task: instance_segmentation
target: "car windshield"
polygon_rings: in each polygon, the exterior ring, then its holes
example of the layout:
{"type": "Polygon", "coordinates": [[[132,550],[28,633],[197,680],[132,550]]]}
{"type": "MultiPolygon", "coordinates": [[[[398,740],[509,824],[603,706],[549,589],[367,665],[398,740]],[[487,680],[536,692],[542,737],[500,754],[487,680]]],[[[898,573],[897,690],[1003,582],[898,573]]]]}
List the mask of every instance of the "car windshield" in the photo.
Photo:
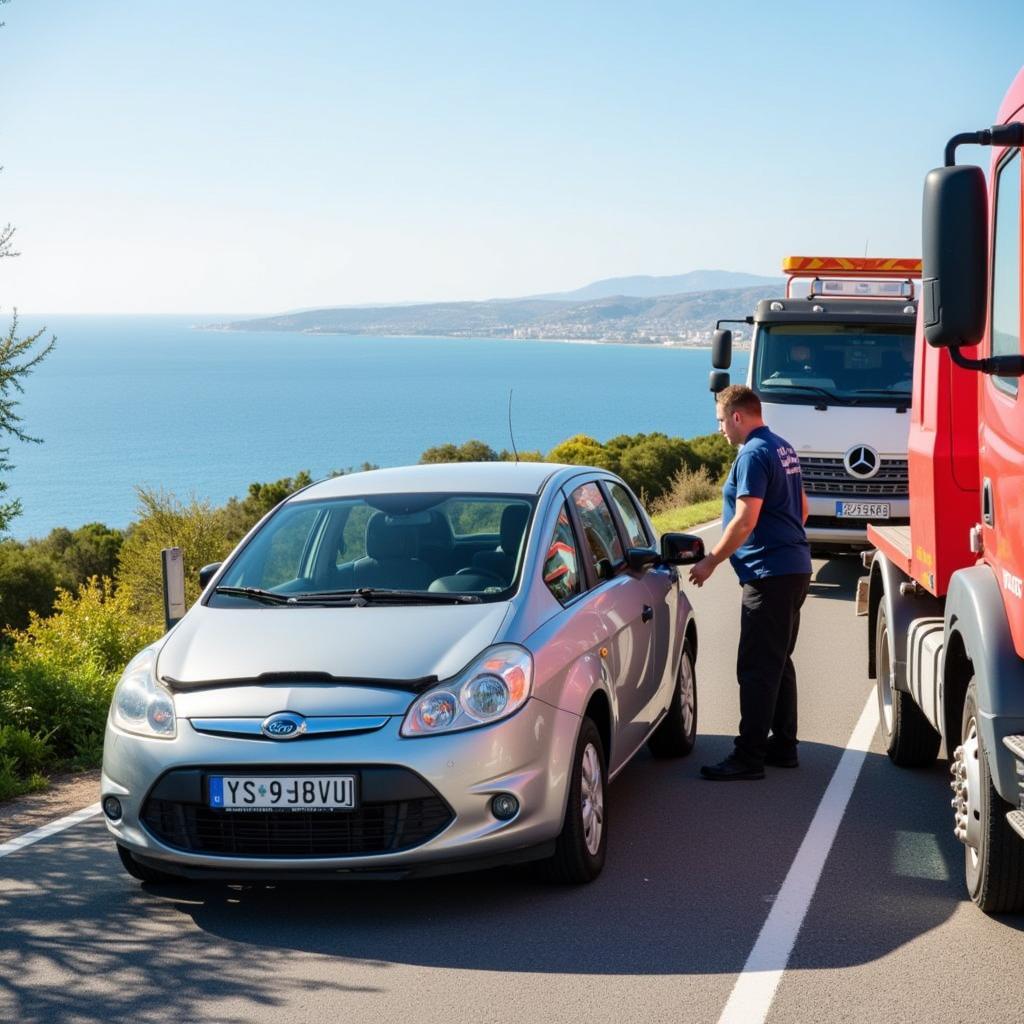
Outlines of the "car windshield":
{"type": "Polygon", "coordinates": [[[801,324],[797,325],[764,325],[759,328],[754,373],[755,387],[764,401],[774,401],[849,404],[905,405],[910,398],[913,371],[914,335],[912,326],[886,325],[801,324]]]}
{"type": "Polygon", "coordinates": [[[535,501],[531,496],[436,493],[432,494],[392,494],[290,502],[277,511],[229,564],[208,602],[210,606],[290,609],[326,604],[352,606],[379,603],[444,603],[447,594],[453,603],[505,600],[513,594],[518,581],[527,532],[535,501]]]}

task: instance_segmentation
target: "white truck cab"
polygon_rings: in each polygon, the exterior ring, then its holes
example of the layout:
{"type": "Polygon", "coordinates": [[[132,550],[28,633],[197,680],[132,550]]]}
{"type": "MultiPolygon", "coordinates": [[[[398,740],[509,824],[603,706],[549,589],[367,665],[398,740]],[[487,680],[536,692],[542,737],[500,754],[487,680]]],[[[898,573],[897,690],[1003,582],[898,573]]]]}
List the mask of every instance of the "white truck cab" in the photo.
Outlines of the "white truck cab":
{"type": "Polygon", "coordinates": [[[806,530],[813,549],[819,552],[867,547],[867,522],[901,524],[909,521],[908,443],[916,314],[914,280],[920,277],[920,260],[828,257],[787,257],[782,264],[788,279],[784,297],[759,301],[754,314],[739,320],[718,320],[712,347],[711,391],[717,392],[728,384],[733,336],[720,325],[739,321],[753,326],[747,384],[759,395],[766,423],[798,451],[810,508],[806,530]],[[794,282],[810,280],[806,295],[794,295],[794,282]]]}

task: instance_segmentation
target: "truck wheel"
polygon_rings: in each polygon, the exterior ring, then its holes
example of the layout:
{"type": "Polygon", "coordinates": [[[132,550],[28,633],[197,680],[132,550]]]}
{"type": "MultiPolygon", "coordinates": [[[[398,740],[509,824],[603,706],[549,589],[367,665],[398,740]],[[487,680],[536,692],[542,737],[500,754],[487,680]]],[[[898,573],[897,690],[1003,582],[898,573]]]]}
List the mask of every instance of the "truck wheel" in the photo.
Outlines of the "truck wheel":
{"type": "Polygon", "coordinates": [[[875,644],[877,676],[876,685],[882,729],[888,755],[894,764],[907,767],[929,765],[937,758],[941,737],[914,702],[910,694],[895,688],[892,677],[889,630],[884,603],[878,607],[875,644]]]}
{"type": "Polygon", "coordinates": [[[667,715],[648,740],[648,748],[656,758],[684,757],[693,751],[697,730],[697,684],[694,658],[689,641],[685,641],[678,671],[676,685],[667,715]]]}
{"type": "Polygon", "coordinates": [[[1007,823],[1006,814],[1014,808],[1000,797],[992,782],[988,754],[978,727],[977,686],[972,680],[966,694],[961,733],[961,743],[956,750],[951,764],[955,834],[965,846],[965,879],[969,895],[982,911],[992,914],[1024,910],[1024,843],[1007,823]]]}
{"type": "Polygon", "coordinates": [[[562,830],[556,842],[555,852],[549,859],[537,863],[541,876],[547,880],[567,884],[581,884],[591,882],[600,874],[605,861],[607,845],[606,788],[607,775],[605,754],[599,730],[590,718],[584,718],[576,744],[567,803],[562,830]]]}

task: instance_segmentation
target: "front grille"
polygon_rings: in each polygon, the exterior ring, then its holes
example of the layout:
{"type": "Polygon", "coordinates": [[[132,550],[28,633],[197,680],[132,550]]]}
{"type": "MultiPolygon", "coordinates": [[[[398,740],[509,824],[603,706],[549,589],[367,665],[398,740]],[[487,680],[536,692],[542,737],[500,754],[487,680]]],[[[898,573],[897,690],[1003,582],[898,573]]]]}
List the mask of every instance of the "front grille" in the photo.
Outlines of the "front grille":
{"type": "Polygon", "coordinates": [[[909,495],[908,463],[906,459],[881,459],[881,465],[876,475],[868,480],[862,480],[849,474],[845,467],[843,458],[800,456],[800,463],[805,492],[809,495],[831,495],[884,496],[906,499],[909,495]]]}
{"type": "MultiPolygon", "coordinates": [[[[403,851],[422,844],[440,833],[454,819],[450,808],[440,796],[399,794],[402,798],[365,801],[354,811],[295,811],[275,810],[238,812],[209,808],[197,791],[194,799],[166,799],[159,796],[160,784],[143,806],[142,823],[160,842],[177,849],[195,853],[260,857],[327,857],[371,855],[403,851]]],[[[425,791],[430,787],[416,779],[425,791]]]]}

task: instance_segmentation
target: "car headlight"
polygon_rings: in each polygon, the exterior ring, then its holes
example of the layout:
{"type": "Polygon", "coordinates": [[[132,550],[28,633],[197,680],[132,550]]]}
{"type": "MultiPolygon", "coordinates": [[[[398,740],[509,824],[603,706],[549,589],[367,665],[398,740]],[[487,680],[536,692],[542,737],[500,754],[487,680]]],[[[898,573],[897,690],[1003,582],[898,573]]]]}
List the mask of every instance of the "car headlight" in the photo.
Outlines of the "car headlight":
{"type": "Polygon", "coordinates": [[[532,689],[533,665],[531,654],[522,647],[502,643],[487,650],[458,676],[439,685],[417,698],[406,714],[400,732],[403,737],[415,737],[466,730],[499,721],[512,715],[527,702],[532,689]]]}
{"type": "Polygon", "coordinates": [[[176,735],[176,720],[172,695],[156,679],[154,670],[157,656],[158,644],[146,648],[133,658],[124,671],[114,691],[111,709],[112,720],[115,725],[128,732],[150,737],[173,739],[176,735]]]}

